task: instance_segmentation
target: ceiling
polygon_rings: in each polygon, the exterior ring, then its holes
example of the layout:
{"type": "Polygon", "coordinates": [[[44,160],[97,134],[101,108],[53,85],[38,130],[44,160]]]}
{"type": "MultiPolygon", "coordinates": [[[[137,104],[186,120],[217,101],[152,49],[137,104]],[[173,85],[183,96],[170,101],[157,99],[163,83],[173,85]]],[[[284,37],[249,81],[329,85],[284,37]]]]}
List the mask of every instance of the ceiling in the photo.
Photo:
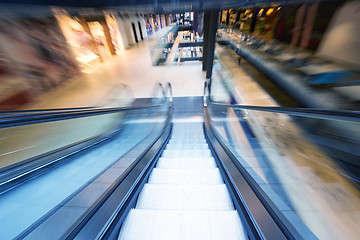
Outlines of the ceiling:
{"type": "Polygon", "coordinates": [[[190,11],[199,11],[211,9],[223,9],[235,7],[244,7],[265,6],[296,3],[303,2],[311,2],[316,0],[281,0],[277,1],[265,0],[0,0],[0,4],[7,4],[25,7],[26,6],[58,6],[70,8],[90,8],[111,9],[115,9],[122,12],[135,13],[133,12],[142,13],[172,13],[190,11]]]}

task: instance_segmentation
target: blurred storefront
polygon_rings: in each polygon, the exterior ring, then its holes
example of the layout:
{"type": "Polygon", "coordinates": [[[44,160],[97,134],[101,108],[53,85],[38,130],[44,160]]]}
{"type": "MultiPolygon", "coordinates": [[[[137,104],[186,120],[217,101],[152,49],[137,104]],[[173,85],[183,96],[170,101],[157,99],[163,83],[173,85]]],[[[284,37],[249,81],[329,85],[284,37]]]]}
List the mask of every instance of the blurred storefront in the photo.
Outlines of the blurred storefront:
{"type": "Polygon", "coordinates": [[[99,21],[90,21],[92,22],[87,22],[88,25],[94,42],[96,43],[96,46],[100,59],[104,61],[108,60],[111,56],[111,47],[113,47],[109,45],[105,35],[103,26],[101,25],[99,21]]]}
{"type": "Polygon", "coordinates": [[[0,70],[0,108],[3,110],[10,109],[14,109],[29,102],[40,94],[51,90],[67,81],[80,73],[74,57],[67,47],[66,41],[55,19],[50,17],[39,19],[15,19],[4,21],[0,20],[0,70]]]}
{"type": "Polygon", "coordinates": [[[6,110],[15,109],[32,101],[43,93],[48,92],[80,74],[82,70],[88,69],[96,64],[107,60],[125,50],[124,40],[119,29],[118,21],[111,11],[98,12],[93,16],[79,14],[72,16],[62,8],[53,8],[48,16],[40,18],[15,18],[0,21],[0,110],[6,110]]]}
{"type": "Polygon", "coordinates": [[[144,18],[146,25],[146,31],[148,36],[152,35],[155,30],[154,24],[154,20],[153,17],[149,16],[144,18]]]}
{"type": "Polygon", "coordinates": [[[279,5],[275,7],[271,7],[252,9],[231,9],[222,11],[221,16],[221,23],[230,26],[235,29],[238,29],[246,33],[251,33],[256,36],[260,37],[267,40],[272,40],[274,37],[274,29],[278,21],[281,8],[279,5]]]}
{"type": "Polygon", "coordinates": [[[111,38],[112,43],[115,50],[116,54],[120,54],[121,52],[125,50],[125,46],[124,41],[121,35],[120,29],[115,16],[114,15],[111,11],[108,11],[104,12],[106,22],[108,26],[111,38]]]}
{"type": "Polygon", "coordinates": [[[148,36],[149,36],[155,32],[167,26],[172,23],[172,15],[148,15],[150,16],[145,16],[144,19],[146,26],[146,31],[148,36]]]}
{"type": "Polygon", "coordinates": [[[97,47],[89,29],[84,28],[80,22],[80,20],[72,18],[65,10],[59,9],[54,9],[55,16],[63,33],[65,37],[81,68],[85,68],[86,67],[91,66],[101,61],[101,59],[98,52],[97,47]]]}
{"type": "Polygon", "coordinates": [[[289,44],[293,47],[298,47],[315,51],[318,47],[334,13],[343,3],[339,0],[334,2],[326,2],[304,3],[283,5],[274,5],[265,7],[253,8],[241,8],[222,10],[219,19],[220,23],[236,30],[239,30],[265,40],[277,40],[289,44]]]}
{"type": "Polygon", "coordinates": [[[86,15],[73,17],[64,10],[62,9],[54,9],[55,15],[71,49],[76,57],[81,68],[84,69],[93,66],[98,63],[105,61],[111,58],[111,56],[118,54],[125,50],[125,44],[116,18],[111,11],[97,12],[96,15],[86,15]]]}

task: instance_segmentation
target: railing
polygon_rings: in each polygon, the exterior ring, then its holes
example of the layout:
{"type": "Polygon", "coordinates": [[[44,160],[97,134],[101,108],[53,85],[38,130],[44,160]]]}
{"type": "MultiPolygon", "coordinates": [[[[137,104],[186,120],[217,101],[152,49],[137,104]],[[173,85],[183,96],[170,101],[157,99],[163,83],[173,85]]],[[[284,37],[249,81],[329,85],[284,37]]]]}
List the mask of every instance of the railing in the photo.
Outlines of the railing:
{"type": "Polygon", "coordinates": [[[209,86],[208,82],[204,82],[204,105],[207,106],[209,100],[211,104],[219,106],[229,107],[240,110],[252,110],[268,112],[286,114],[294,116],[299,116],[304,117],[324,119],[331,120],[335,120],[353,122],[357,123],[360,122],[360,111],[331,110],[325,109],[301,108],[277,107],[271,107],[255,106],[234,104],[230,104],[211,100],[207,95],[209,90],[209,86]]]}
{"type": "Polygon", "coordinates": [[[169,98],[169,100],[172,104],[173,100],[173,93],[172,86],[170,82],[168,82],[167,85],[167,91],[169,95],[168,94],[169,98]]]}
{"type": "Polygon", "coordinates": [[[0,111],[0,115],[15,115],[20,113],[25,114],[29,113],[44,112],[62,111],[75,111],[79,110],[95,108],[93,107],[79,107],[77,108],[66,108],[48,109],[38,109],[20,110],[4,111],[0,111]]]}
{"type": "Polygon", "coordinates": [[[341,213],[360,208],[360,193],[359,189],[360,175],[359,153],[360,143],[360,112],[354,111],[311,109],[253,106],[233,104],[212,101],[213,96],[206,82],[204,88],[204,106],[209,115],[211,128],[214,134],[233,157],[234,164],[239,168],[246,180],[268,211],[290,238],[301,239],[326,239],[339,238],[346,235],[347,238],[356,238],[358,230],[350,227],[353,222],[351,217],[341,213]]]}
{"type": "MultiPolygon", "coordinates": [[[[19,238],[44,236],[49,233],[48,238],[61,238],[75,233],[81,224],[85,223],[108,199],[118,185],[131,188],[125,177],[133,178],[138,173],[132,173],[132,169],[142,169],[144,155],[151,155],[169,136],[171,129],[172,99],[172,91],[170,83],[166,85],[166,92],[160,83],[154,93],[158,100],[151,101],[150,105],[146,106],[99,109],[73,109],[67,112],[63,109],[59,111],[42,112],[31,116],[23,116],[3,119],[3,126],[11,121],[11,127],[0,129],[1,136],[0,175],[0,199],[2,207],[10,206],[15,197],[20,201],[28,199],[27,203],[11,213],[0,229],[0,234],[6,238],[19,238]],[[93,199],[91,205],[86,205],[88,215],[84,214],[78,207],[73,208],[72,219],[66,219],[70,227],[61,229],[51,221],[72,205],[72,200],[77,201],[82,199],[93,199]],[[91,191],[91,197],[84,197],[88,188],[93,189],[93,184],[107,186],[105,191],[91,191]],[[46,206],[40,211],[31,211],[35,204],[46,201],[46,206]],[[30,197],[27,189],[35,184],[40,189],[47,189],[44,197],[42,190],[32,191],[30,197]],[[17,226],[18,212],[25,216],[23,225],[17,226]],[[114,170],[119,174],[112,183],[107,182],[113,177],[114,170]]],[[[115,196],[116,201],[122,200],[115,196]]]]}
{"type": "MultiPolygon", "coordinates": [[[[149,105],[128,107],[98,108],[80,108],[58,109],[33,110],[6,112],[6,115],[0,116],[1,151],[0,152],[0,174],[7,172],[12,168],[16,169],[24,164],[35,163],[38,158],[51,152],[52,153],[58,149],[62,149],[67,146],[79,145],[83,146],[82,142],[87,142],[91,139],[100,139],[120,130],[121,126],[135,115],[139,115],[139,119],[143,118],[142,113],[146,115],[151,112],[166,111],[170,104],[170,99],[166,99],[164,87],[159,83],[156,87],[153,93],[156,97],[156,102],[149,105]]],[[[1,174],[2,178],[0,182],[7,181],[9,176],[5,178],[1,174]]],[[[31,164],[31,169],[38,165],[37,162],[35,165],[31,164]]],[[[19,174],[16,170],[16,175],[19,174]]],[[[24,168],[28,169],[29,166],[24,168]]]]}
{"type": "Polygon", "coordinates": [[[332,64],[327,60],[300,49],[289,48],[285,44],[277,43],[275,39],[271,42],[266,42],[254,36],[251,36],[242,32],[230,30],[231,33],[226,33],[229,29],[225,31],[219,30],[218,40],[219,44],[229,46],[239,57],[239,65],[243,58],[259,71],[291,95],[292,98],[305,107],[316,108],[339,109],[337,108],[356,109],[359,107],[357,103],[358,97],[355,91],[347,91],[336,87],[343,86],[350,86],[358,84],[356,80],[358,79],[359,71],[353,66],[349,66],[343,64],[333,62],[332,64]],[[340,65],[340,70],[333,66],[340,65]],[[333,67],[332,72],[328,69],[333,67]],[[346,94],[346,99],[342,96],[346,94]],[[317,89],[321,86],[321,90],[317,89]]]}
{"type": "MultiPolygon", "coordinates": [[[[47,109],[49,108],[41,109],[25,109],[6,111],[0,111],[0,119],[5,119],[6,117],[11,118],[17,117],[32,116],[32,114],[48,113],[57,112],[65,112],[87,110],[105,108],[110,106],[108,105],[112,105],[114,104],[109,104],[109,96],[107,95],[116,95],[116,98],[120,98],[133,99],[132,92],[132,91],[128,85],[122,84],[118,84],[108,93],[106,95],[106,99],[102,99],[93,106],[89,107],[90,106],[84,107],[71,107],[61,108],[47,109]]],[[[120,107],[119,105],[116,107],[120,107]]]]}
{"type": "Polygon", "coordinates": [[[79,118],[113,113],[125,111],[129,111],[137,109],[155,108],[160,106],[166,102],[165,90],[161,83],[157,83],[152,95],[155,96],[160,91],[160,97],[156,97],[152,99],[159,99],[157,104],[148,105],[131,107],[113,107],[109,108],[103,107],[95,107],[73,108],[46,109],[15,111],[0,112],[0,115],[3,114],[5,115],[0,116],[0,129],[4,128],[15,127],[34,124],[41,123],[57,121],[69,119],[79,118]],[[22,114],[16,114],[18,113],[24,113],[22,114]]]}

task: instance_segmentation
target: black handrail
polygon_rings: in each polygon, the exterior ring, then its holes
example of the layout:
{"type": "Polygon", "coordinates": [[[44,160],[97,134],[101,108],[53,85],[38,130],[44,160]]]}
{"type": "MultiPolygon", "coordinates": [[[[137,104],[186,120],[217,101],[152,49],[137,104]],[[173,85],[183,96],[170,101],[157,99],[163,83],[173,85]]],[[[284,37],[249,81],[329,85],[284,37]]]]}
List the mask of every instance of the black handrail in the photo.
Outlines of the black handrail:
{"type": "Polygon", "coordinates": [[[228,107],[236,109],[251,110],[278,113],[304,117],[323,119],[330,120],[338,120],[343,121],[356,122],[356,123],[360,122],[360,111],[333,110],[322,109],[304,108],[299,108],[277,107],[268,107],[247,105],[231,104],[224,103],[211,100],[211,97],[209,97],[205,94],[209,93],[209,84],[205,81],[204,90],[204,106],[207,106],[209,101],[213,105],[228,107]]]}
{"type": "Polygon", "coordinates": [[[153,90],[152,96],[155,96],[157,91],[158,91],[159,88],[162,94],[163,99],[165,99],[166,95],[165,90],[162,84],[163,83],[158,82],[157,83],[154,89],[153,90]]]}
{"type": "Polygon", "coordinates": [[[168,82],[167,85],[167,90],[169,93],[169,100],[172,104],[173,100],[173,93],[172,86],[170,82],[168,82]]]}
{"type": "Polygon", "coordinates": [[[25,113],[23,114],[29,113],[40,112],[44,112],[61,111],[68,111],[75,110],[88,109],[92,109],[97,107],[76,107],[74,108],[65,108],[47,109],[38,109],[20,110],[2,111],[0,111],[0,115],[14,115],[20,113],[25,113]]]}
{"type": "Polygon", "coordinates": [[[208,84],[209,86],[207,79],[204,83],[204,87],[203,98],[203,103],[204,107],[207,107],[208,106],[207,101],[207,90],[209,95],[210,95],[210,90],[208,84]]]}
{"type": "Polygon", "coordinates": [[[2,122],[4,120],[11,119],[15,119],[19,118],[19,119],[27,117],[42,116],[50,115],[54,114],[69,113],[74,113],[83,111],[101,109],[98,107],[89,107],[87,108],[75,108],[65,109],[67,108],[61,109],[63,108],[55,109],[49,109],[48,111],[34,110],[31,112],[23,114],[7,114],[3,116],[0,116],[0,122],[2,122]]]}
{"type": "Polygon", "coordinates": [[[103,108],[91,110],[87,110],[72,112],[59,112],[48,114],[39,114],[28,117],[19,117],[11,119],[0,120],[0,129],[5,128],[29,125],[40,123],[51,122],[69,119],[86,117],[91,116],[109,114],[117,112],[133,110],[137,109],[141,109],[154,108],[162,106],[164,102],[156,105],[146,106],[130,107],[108,108],[103,108]]]}
{"type": "Polygon", "coordinates": [[[346,121],[355,122],[360,122],[360,112],[358,111],[331,110],[321,109],[294,108],[280,107],[271,107],[253,106],[247,105],[229,104],[213,101],[210,102],[214,105],[230,107],[237,109],[253,110],[277,113],[281,113],[290,115],[306,117],[323,119],[334,120],[346,121]]]}

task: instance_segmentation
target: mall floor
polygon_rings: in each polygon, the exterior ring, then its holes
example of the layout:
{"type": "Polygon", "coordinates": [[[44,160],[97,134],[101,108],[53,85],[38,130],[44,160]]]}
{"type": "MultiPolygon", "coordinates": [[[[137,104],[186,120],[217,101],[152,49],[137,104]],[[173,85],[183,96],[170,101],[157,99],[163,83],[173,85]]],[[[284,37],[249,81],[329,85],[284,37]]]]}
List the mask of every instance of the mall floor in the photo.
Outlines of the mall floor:
{"type": "Polygon", "coordinates": [[[167,33],[172,27],[172,25],[162,29],[143,41],[132,46],[119,55],[115,56],[104,62],[85,70],[81,76],[69,81],[69,83],[49,93],[43,95],[33,102],[25,106],[24,109],[62,108],[67,107],[103,106],[114,98],[122,96],[116,96],[118,88],[119,94],[124,94],[122,90],[123,84],[127,85],[130,90],[126,91],[127,97],[138,98],[143,98],[152,97],[153,91],[157,82],[163,83],[170,82],[172,85],[174,97],[197,96],[202,96],[203,92],[203,84],[205,80],[205,74],[201,69],[201,63],[194,63],[172,66],[153,66],[151,60],[150,50],[155,46],[157,41],[167,33]]]}

